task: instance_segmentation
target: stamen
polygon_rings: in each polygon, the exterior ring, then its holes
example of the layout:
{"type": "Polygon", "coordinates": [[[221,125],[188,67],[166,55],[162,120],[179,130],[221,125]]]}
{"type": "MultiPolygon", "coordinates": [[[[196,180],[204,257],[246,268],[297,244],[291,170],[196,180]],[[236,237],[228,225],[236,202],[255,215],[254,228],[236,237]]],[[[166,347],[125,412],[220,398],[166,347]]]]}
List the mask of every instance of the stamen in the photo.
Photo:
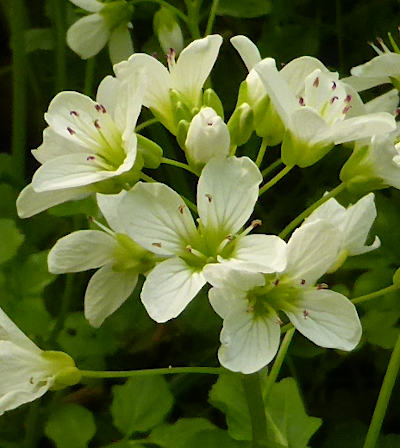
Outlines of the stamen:
{"type": "Polygon", "coordinates": [[[258,227],[262,225],[262,221],[259,219],[255,219],[257,220],[253,220],[251,223],[251,226],[254,228],[258,227]]]}
{"type": "Polygon", "coordinates": [[[102,230],[108,234],[109,234],[114,237],[115,236],[115,232],[114,232],[110,229],[96,220],[94,217],[90,216],[89,217],[89,221],[96,225],[98,227],[102,230]]]}
{"type": "Polygon", "coordinates": [[[163,245],[159,242],[155,242],[151,244],[153,245],[152,246],[158,247],[161,248],[162,246],[163,245]]]}
{"type": "Polygon", "coordinates": [[[184,212],[185,206],[184,205],[180,205],[178,208],[179,211],[182,215],[184,212]]]}
{"type": "Polygon", "coordinates": [[[301,285],[305,285],[306,281],[307,280],[303,279],[301,281],[301,285]]]}
{"type": "Polygon", "coordinates": [[[254,306],[253,305],[249,305],[247,309],[248,314],[249,313],[254,312],[254,306]]]}
{"type": "Polygon", "coordinates": [[[101,126],[99,125],[99,121],[97,118],[94,122],[94,127],[95,125],[96,129],[101,129],[101,126]]]}
{"type": "Polygon", "coordinates": [[[300,97],[299,99],[299,103],[301,106],[305,106],[305,102],[303,97],[300,97]]]}
{"type": "Polygon", "coordinates": [[[209,194],[205,194],[205,197],[207,197],[209,203],[213,202],[212,201],[212,196],[209,194]]]}
{"type": "Polygon", "coordinates": [[[221,253],[224,248],[234,239],[232,235],[228,235],[227,237],[222,240],[217,249],[217,253],[221,253]]]}
{"type": "Polygon", "coordinates": [[[276,323],[277,321],[278,325],[282,326],[283,325],[283,321],[279,318],[279,316],[276,317],[276,323]]]}
{"type": "Polygon", "coordinates": [[[313,83],[313,86],[317,88],[319,85],[319,77],[316,77],[313,83]]]}
{"type": "Polygon", "coordinates": [[[332,81],[332,90],[335,90],[337,86],[336,82],[334,81],[332,81]]]}
{"type": "Polygon", "coordinates": [[[342,111],[343,114],[345,114],[353,107],[349,105],[345,107],[342,111]]]}
{"type": "Polygon", "coordinates": [[[154,59],[158,60],[158,53],[157,52],[153,52],[151,55],[154,59]]]}
{"type": "Polygon", "coordinates": [[[332,104],[337,100],[340,98],[337,96],[333,96],[330,101],[330,104],[332,104]]]}
{"type": "Polygon", "coordinates": [[[344,101],[348,103],[352,100],[352,96],[348,94],[345,99],[344,101]]]}
{"type": "Polygon", "coordinates": [[[31,377],[30,376],[29,383],[33,385],[34,383],[34,379],[35,378],[31,377]]]}
{"type": "Polygon", "coordinates": [[[202,259],[207,260],[207,256],[198,251],[199,250],[194,249],[189,245],[188,244],[185,248],[188,252],[202,259]]]}
{"type": "Polygon", "coordinates": [[[71,116],[74,116],[78,117],[79,115],[77,111],[73,110],[71,110],[70,113],[71,116]]]}
{"type": "Polygon", "coordinates": [[[67,131],[71,134],[69,135],[73,135],[77,133],[70,127],[67,127],[67,131]]]}
{"type": "Polygon", "coordinates": [[[274,286],[278,286],[280,282],[280,279],[277,279],[273,282],[274,286]]]}
{"type": "Polygon", "coordinates": [[[310,315],[308,311],[307,310],[303,310],[303,315],[304,319],[307,319],[309,316],[310,315]]]}
{"type": "Polygon", "coordinates": [[[97,104],[96,103],[95,108],[98,112],[102,112],[104,114],[107,112],[105,107],[101,104],[97,104]]]}
{"type": "Polygon", "coordinates": [[[327,289],[329,288],[328,284],[324,283],[321,283],[317,285],[317,289],[319,290],[323,289],[327,289]]]}
{"type": "Polygon", "coordinates": [[[88,161],[92,161],[95,160],[95,157],[93,156],[89,156],[85,159],[88,161]]]}
{"type": "Polygon", "coordinates": [[[397,108],[395,112],[396,117],[397,116],[400,115],[400,108],[397,108]]]}

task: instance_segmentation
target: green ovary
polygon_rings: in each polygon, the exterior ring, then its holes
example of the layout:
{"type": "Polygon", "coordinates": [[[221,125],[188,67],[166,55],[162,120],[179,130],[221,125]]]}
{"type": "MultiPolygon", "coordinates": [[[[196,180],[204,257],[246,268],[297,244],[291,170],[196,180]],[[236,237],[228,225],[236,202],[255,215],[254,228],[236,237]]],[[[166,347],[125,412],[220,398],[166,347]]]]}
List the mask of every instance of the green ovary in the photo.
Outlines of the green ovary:
{"type": "Polygon", "coordinates": [[[144,273],[150,270],[155,264],[155,255],[140,246],[125,234],[116,234],[116,237],[118,244],[115,250],[114,255],[115,262],[112,268],[116,271],[121,271],[134,270],[138,273],[144,273]]]}

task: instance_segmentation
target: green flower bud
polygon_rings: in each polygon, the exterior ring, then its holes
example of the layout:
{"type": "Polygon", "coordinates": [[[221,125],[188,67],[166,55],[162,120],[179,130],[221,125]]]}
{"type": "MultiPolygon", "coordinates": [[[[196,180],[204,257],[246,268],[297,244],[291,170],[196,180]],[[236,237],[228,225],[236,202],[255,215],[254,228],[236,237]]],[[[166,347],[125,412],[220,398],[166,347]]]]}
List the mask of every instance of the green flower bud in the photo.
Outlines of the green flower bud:
{"type": "Polygon", "coordinates": [[[203,106],[207,106],[215,110],[215,111],[222,119],[223,121],[224,117],[224,112],[222,103],[220,99],[216,93],[213,89],[209,88],[209,89],[205,90],[203,94],[203,106]]]}
{"type": "Polygon", "coordinates": [[[248,103],[244,103],[236,108],[230,119],[228,123],[228,128],[230,133],[231,139],[231,145],[235,145],[238,146],[242,145],[248,141],[253,131],[254,127],[253,118],[255,117],[251,108],[248,103]]]}
{"type": "Polygon", "coordinates": [[[185,150],[185,144],[190,123],[189,122],[185,120],[181,120],[178,124],[177,131],[177,136],[176,134],[177,141],[180,147],[184,150],[185,150]]]}
{"type": "Polygon", "coordinates": [[[157,36],[163,50],[166,54],[170,52],[171,47],[175,52],[177,54],[183,49],[184,43],[182,32],[174,14],[167,8],[162,7],[162,8],[158,10],[154,16],[153,21],[153,25],[154,31],[157,36]]]}
{"type": "Polygon", "coordinates": [[[113,30],[123,24],[130,22],[133,12],[133,6],[128,4],[125,0],[119,0],[114,2],[106,4],[98,13],[103,16],[105,22],[110,30],[113,30]]]}
{"type": "Polygon", "coordinates": [[[161,147],[157,144],[151,140],[137,133],[137,138],[138,152],[143,158],[144,167],[152,169],[158,168],[161,163],[161,160],[163,156],[163,151],[161,147]]]}

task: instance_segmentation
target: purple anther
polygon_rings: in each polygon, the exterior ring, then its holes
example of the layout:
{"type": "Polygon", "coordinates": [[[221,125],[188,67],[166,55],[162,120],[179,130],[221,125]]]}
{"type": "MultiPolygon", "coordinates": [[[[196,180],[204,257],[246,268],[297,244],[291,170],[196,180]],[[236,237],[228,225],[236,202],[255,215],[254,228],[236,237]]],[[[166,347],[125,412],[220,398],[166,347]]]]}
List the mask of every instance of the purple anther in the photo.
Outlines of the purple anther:
{"type": "Polygon", "coordinates": [[[86,160],[88,161],[92,161],[96,159],[95,158],[94,156],[88,156],[86,160]]]}
{"type": "Polygon", "coordinates": [[[348,103],[352,100],[352,96],[349,94],[348,94],[345,99],[344,101],[348,103]]]}
{"type": "Polygon", "coordinates": [[[316,77],[313,83],[313,87],[318,87],[319,85],[319,77],[316,77]]]}
{"type": "Polygon", "coordinates": [[[70,127],[67,127],[67,131],[68,131],[70,135],[73,135],[77,133],[70,127]]]}
{"type": "Polygon", "coordinates": [[[300,97],[299,99],[299,103],[301,106],[305,106],[305,102],[303,97],[300,97]]]}
{"type": "Polygon", "coordinates": [[[352,107],[353,106],[347,105],[342,111],[343,114],[346,114],[352,107]]]}
{"type": "Polygon", "coordinates": [[[336,82],[334,81],[332,81],[332,90],[335,90],[337,86],[336,82]]]}
{"type": "Polygon", "coordinates": [[[333,96],[330,101],[330,102],[332,105],[335,101],[339,99],[338,96],[333,96]]]}
{"type": "Polygon", "coordinates": [[[73,110],[71,110],[70,113],[71,116],[74,116],[78,117],[79,115],[77,111],[73,110]]]}
{"type": "Polygon", "coordinates": [[[94,126],[98,129],[102,128],[101,127],[99,124],[99,120],[97,118],[94,122],[94,126]]]}

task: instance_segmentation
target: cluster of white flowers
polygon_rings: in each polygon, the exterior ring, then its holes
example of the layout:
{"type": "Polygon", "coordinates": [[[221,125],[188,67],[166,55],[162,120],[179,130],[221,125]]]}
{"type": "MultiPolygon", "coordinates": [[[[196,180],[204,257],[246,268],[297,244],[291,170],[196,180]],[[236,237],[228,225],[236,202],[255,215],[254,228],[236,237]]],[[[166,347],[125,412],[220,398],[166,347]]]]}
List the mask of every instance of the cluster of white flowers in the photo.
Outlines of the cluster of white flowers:
{"type": "MultiPolygon", "coordinates": [[[[220,35],[211,35],[187,45],[176,61],[173,49],[168,54],[168,68],[152,56],[136,53],[114,66],[115,77],[107,76],[99,85],[96,101],[77,92],[61,92],[53,99],[45,116],[48,126],[44,132],[42,145],[32,153],[42,165],[17,200],[19,217],[28,217],[63,202],[95,194],[101,216],[92,222],[97,229],[77,231],[60,239],[50,251],[48,261],[50,273],[62,273],[98,269],[89,282],[85,297],[85,316],[96,328],[127,299],[136,285],[139,275],[146,276],[140,297],[150,317],[160,323],[177,317],[207,283],[211,286],[208,294],[212,307],[223,320],[219,361],[228,369],[245,373],[255,372],[269,363],[278,351],[282,324],[291,322],[300,333],[322,347],[351,351],[360,341],[361,327],[356,309],[349,299],[318,281],[325,274],[337,270],[349,256],[358,255],[380,247],[378,238],[370,245],[365,244],[377,213],[372,190],[392,185],[400,189],[400,156],[395,144],[397,133],[395,118],[398,95],[393,91],[365,105],[356,90],[359,78],[368,77],[367,87],[388,81],[400,71],[385,73],[393,56],[382,55],[363,66],[352,69],[357,81],[341,80],[314,57],[300,57],[278,71],[273,58],[262,59],[255,45],[243,35],[231,39],[250,72],[241,86],[236,108],[226,125],[221,102],[213,90],[202,90],[215,62],[222,42],[220,35]],[[288,167],[307,167],[322,159],[332,148],[341,143],[353,143],[354,151],[342,170],[341,179],[347,188],[368,193],[347,209],[331,198],[313,212],[286,242],[278,236],[249,232],[263,224],[252,216],[263,177],[256,163],[246,156],[235,157],[236,146],[245,143],[253,131],[271,145],[282,144],[282,161],[288,167]],[[163,161],[161,147],[134,131],[142,106],[149,108],[156,119],[168,129],[184,152],[190,171],[198,174],[196,206],[181,196],[170,186],[154,181],[142,172],[143,168],[156,169],[163,161]],[[377,59],[385,57],[390,62],[381,63],[377,59]]],[[[50,366],[40,350],[30,342],[2,315],[1,327],[7,334],[0,353],[10,358],[20,349],[22,357],[4,360],[3,369],[12,369],[31,358],[32,381],[22,381],[14,399],[4,392],[0,407],[3,411],[39,396],[57,380],[56,363],[50,366]]],[[[76,44],[75,34],[80,27],[106,26],[105,4],[92,0],[71,0],[77,5],[93,13],[77,22],[68,32],[71,47],[76,44]]],[[[105,43],[104,39],[94,48],[88,43],[82,54],[87,58],[105,43]]],[[[125,22],[112,31],[111,39],[125,31],[125,22]]]]}

